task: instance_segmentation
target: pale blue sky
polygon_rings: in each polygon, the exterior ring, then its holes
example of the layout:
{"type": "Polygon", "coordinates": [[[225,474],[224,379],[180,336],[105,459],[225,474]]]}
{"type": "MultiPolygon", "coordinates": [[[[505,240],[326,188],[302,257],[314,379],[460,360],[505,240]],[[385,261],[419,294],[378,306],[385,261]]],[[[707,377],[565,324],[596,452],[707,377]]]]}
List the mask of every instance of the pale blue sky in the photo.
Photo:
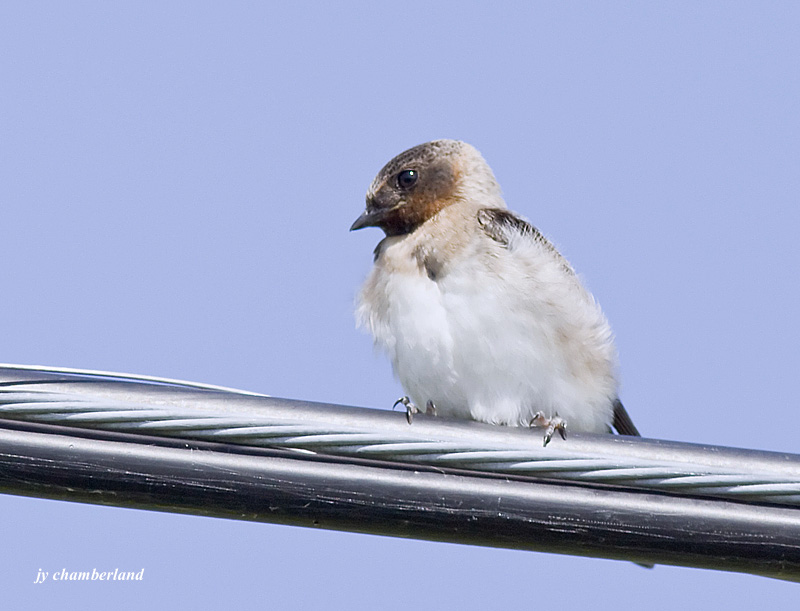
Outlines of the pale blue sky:
{"type": "MultiPolygon", "coordinates": [[[[479,148],[495,171],[511,208],[526,216],[560,247],[598,298],[615,329],[621,356],[624,402],[645,436],[797,453],[798,440],[800,157],[800,4],[789,2],[490,2],[299,4],[291,7],[235,2],[7,2],[0,9],[0,199],[2,203],[0,361],[142,373],[236,387],[280,396],[385,408],[401,393],[384,358],[373,354],[369,338],[353,330],[352,302],[380,235],[377,229],[348,234],[372,177],[389,158],[412,145],[435,138],[462,138],[479,148]]],[[[627,563],[441,544],[0,496],[5,528],[0,580],[9,608],[180,608],[471,609],[560,608],[622,609],[747,608],[796,609],[798,586],[756,577],[668,567],[647,571],[627,563]],[[144,583],[33,585],[38,568],[145,568],[144,583]]]]}

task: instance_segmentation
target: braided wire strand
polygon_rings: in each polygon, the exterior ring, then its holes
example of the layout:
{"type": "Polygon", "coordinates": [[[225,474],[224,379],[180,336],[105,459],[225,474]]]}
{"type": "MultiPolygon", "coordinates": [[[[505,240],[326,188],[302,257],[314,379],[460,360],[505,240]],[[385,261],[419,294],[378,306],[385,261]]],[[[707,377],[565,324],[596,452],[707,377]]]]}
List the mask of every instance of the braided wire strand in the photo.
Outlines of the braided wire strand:
{"type": "Polygon", "coordinates": [[[521,444],[515,435],[514,443],[477,440],[473,436],[457,439],[431,436],[425,427],[413,426],[387,431],[327,416],[325,409],[320,408],[313,418],[292,419],[285,410],[277,415],[267,408],[238,413],[235,408],[221,411],[205,404],[202,393],[210,393],[218,404],[219,398],[247,397],[249,401],[271,400],[266,396],[201,385],[184,385],[173,381],[114,375],[112,383],[125,389],[126,400],[120,400],[111,394],[92,390],[92,379],[107,384],[113,377],[91,372],[76,372],[91,378],[80,380],[83,384],[63,389],[64,379],[53,379],[50,385],[39,380],[35,386],[24,379],[3,383],[0,387],[0,418],[224,443],[288,449],[336,456],[369,458],[380,461],[409,463],[595,484],[610,484],[651,490],[800,506],[800,473],[780,474],[733,469],[728,465],[702,464],[626,455],[592,455],[571,450],[569,441],[542,449],[538,435],[521,444]],[[173,395],[165,399],[154,400],[144,392],[156,385],[168,386],[173,395]],[[188,399],[181,396],[182,390],[192,396],[188,399]]]}

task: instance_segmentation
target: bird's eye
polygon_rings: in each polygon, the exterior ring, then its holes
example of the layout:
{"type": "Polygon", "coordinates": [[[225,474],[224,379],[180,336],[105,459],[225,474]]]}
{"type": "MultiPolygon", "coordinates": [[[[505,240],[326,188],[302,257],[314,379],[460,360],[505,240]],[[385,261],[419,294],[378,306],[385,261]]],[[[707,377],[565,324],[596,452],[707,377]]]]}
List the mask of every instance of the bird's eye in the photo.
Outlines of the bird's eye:
{"type": "Polygon", "coordinates": [[[415,170],[411,169],[406,170],[402,171],[397,175],[397,183],[398,187],[404,190],[407,190],[413,187],[417,182],[419,177],[419,173],[415,170]]]}

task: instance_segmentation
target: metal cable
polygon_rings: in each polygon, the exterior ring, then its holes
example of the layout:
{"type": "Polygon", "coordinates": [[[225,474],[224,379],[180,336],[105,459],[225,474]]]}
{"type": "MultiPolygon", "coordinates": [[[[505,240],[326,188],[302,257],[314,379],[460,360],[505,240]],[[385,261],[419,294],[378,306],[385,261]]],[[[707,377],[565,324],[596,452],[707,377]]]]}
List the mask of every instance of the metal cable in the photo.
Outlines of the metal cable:
{"type": "Polygon", "coordinates": [[[418,416],[409,427],[404,414],[282,399],[167,380],[79,371],[0,366],[0,418],[96,429],[309,452],[334,456],[356,457],[514,475],[587,484],[604,484],[683,494],[800,506],[800,456],[604,435],[572,435],[565,441],[554,439],[548,447],[542,447],[540,432],[418,416]]]}

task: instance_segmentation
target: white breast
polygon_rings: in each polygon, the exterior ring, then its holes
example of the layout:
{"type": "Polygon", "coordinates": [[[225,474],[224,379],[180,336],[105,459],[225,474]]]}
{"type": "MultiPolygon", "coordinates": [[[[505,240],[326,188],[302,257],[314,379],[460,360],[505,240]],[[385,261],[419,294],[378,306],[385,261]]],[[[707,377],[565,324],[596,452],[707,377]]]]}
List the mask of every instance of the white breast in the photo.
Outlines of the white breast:
{"type": "Polygon", "coordinates": [[[358,322],[372,333],[377,344],[389,354],[395,373],[412,401],[420,407],[433,400],[438,415],[468,418],[498,424],[527,425],[539,409],[550,415],[556,413],[568,421],[569,430],[607,432],[616,393],[615,356],[607,323],[597,307],[574,281],[566,282],[560,265],[536,252],[511,255],[505,249],[491,253],[473,248],[459,254],[442,276],[433,281],[412,254],[412,242],[390,238],[366,282],[357,307],[358,322]]]}

